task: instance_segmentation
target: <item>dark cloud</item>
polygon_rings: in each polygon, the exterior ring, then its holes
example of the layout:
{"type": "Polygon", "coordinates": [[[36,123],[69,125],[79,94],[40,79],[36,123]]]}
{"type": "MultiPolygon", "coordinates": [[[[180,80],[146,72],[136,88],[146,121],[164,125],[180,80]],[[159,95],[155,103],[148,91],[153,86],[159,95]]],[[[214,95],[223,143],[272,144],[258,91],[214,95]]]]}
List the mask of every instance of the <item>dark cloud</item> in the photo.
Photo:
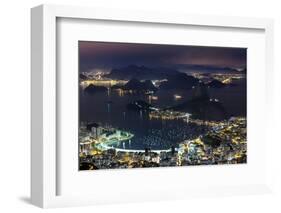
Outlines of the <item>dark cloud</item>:
{"type": "Polygon", "coordinates": [[[97,67],[111,67],[126,66],[130,64],[145,65],[164,65],[187,64],[207,65],[233,67],[246,67],[246,48],[234,48],[212,47],[191,46],[173,45],[144,44],[124,43],[80,41],[79,42],[79,50],[80,70],[83,71],[97,67]]]}

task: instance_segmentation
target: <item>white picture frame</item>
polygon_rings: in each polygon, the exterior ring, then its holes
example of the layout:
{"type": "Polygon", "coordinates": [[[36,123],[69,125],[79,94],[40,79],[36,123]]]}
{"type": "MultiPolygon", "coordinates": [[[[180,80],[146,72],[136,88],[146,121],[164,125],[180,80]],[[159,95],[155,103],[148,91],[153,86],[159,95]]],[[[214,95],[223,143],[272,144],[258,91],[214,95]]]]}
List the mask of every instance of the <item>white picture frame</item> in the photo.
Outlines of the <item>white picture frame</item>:
{"type": "MultiPolygon", "coordinates": [[[[236,17],[223,17],[196,15],[165,13],[156,13],[144,11],[127,11],[107,9],[66,6],[42,5],[31,9],[31,30],[32,82],[31,95],[32,99],[31,108],[32,115],[31,122],[32,139],[31,144],[31,200],[33,204],[44,208],[83,205],[89,205],[103,203],[130,202],[136,202],[144,200],[156,200],[185,198],[197,196],[233,195],[271,192],[270,135],[270,129],[272,114],[273,101],[270,92],[273,88],[272,82],[273,76],[273,21],[269,19],[246,18],[236,17]],[[57,68],[57,44],[56,40],[57,32],[57,18],[74,19],[102,20],[126,22],[147,23],[166,25],[189,25],[207,27],[223,27],[229,30],[234,29],[252,29],[263,30],[265,35],[265,63],[266,83],[265,92],[267,99],[266,107],[267,111],[264,122],[267,129],[266,134],[265,153],[266,162],[262,172],[266,174],[266,178],[257,184],[223,185],[216,187],[200,187],[188,190],[178,191],[171,189],[171,194],[178,194],[171,196],[164,196],[161,190],[154,189],[155,195],[153,198],[142,193],[137,195],[127,196],[124,200],[121,196],[104,198],[102,195],[100,200],[96,196],[64,195],[58,195],[58,173],[57,159],[59,158],[57,150],[57,131],[56,127],[57,117],[57,88],[59,83],[56,72],[57,68]]],[[[156,173],[152,170],[147,170],[146,173],[156,173]]]]}

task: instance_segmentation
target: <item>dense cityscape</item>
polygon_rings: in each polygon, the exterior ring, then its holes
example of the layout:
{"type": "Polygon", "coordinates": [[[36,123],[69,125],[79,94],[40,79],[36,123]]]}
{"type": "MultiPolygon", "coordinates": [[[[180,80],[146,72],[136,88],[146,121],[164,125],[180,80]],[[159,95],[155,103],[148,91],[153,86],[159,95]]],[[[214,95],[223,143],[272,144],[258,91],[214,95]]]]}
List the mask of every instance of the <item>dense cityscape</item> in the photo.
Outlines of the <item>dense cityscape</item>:
{"type": "Polygon", "coordinates": [[[157,167],[227,164],[238,164],[247,162],[247,140],[246,99],[246,66],[229,67],[225,66],[193,65],[183,65],[170,67],[135,65],[127,65],[108,69],[101,68],[88,70],[81,69],[79,76],[80,121],[79,126],[79,170],[86,170],[157,167]]]}
{"type": "Polygon", "coordinates": [[[119,143],[127,140],[134,136],[129,133],[111,129],[103,129],[97,125],[91,129],[94,131],[89,131],[86,126],[82,126],[80,132],[81,136],[80,141],[80,161],[82,169],[130,168],[169,166],[199,165],[218,164],[230,164],[245,163],[247,154],[246,137],[246,120],[243,118],[232,118],[228,121],[220,122],[212,125],[209,132],[205,135],[191,140],[186,140],[179,143],[179,148],[170,147],[172,148],[169,150],[152,150],[148,149],[142,150],[135,150],[112,148],[111,143],[119,143]],[[100,131],[101,136],[95,134],[100,131]]]}

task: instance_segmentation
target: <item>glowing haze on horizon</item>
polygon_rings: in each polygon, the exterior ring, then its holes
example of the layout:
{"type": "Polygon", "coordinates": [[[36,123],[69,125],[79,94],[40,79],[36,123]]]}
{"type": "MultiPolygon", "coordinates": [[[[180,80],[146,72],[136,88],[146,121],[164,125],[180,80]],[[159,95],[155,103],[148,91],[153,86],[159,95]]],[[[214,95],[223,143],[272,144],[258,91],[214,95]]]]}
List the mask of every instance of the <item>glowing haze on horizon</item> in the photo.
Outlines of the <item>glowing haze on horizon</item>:
{"type": "Polygon", "coordinates": [[[245,68],[246,66],[247,48],[210,47],[196,46],[173,45],[151,44],[121,43],[109,42],[79,41],[79,71],[85,71],[100,67],[107,68],[126,66],[131,64],[149,66],[170,66],[182,64],[191,65],[205,65],[223,67],[245,68]]]}

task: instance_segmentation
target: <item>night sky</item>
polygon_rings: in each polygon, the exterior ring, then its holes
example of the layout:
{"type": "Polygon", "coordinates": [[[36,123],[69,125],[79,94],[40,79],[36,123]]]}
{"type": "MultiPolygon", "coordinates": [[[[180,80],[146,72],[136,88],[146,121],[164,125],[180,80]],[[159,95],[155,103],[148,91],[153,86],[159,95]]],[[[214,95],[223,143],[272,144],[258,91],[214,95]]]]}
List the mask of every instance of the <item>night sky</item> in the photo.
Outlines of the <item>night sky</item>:
{"type": "Polygon", "coordinates": [[[80,72],[87,71],[97,68],[108,68],[108,69],[127,66],[131,64],[149,66],[170,66],[182,64],[203,65],[225,67],[246,68],[246,48],[233,48],[211,47],[193,46],[171,45],[146,44],[102,42],[84,41],[79,41],[79,58],[80,62],[79,65],[80,72]]]}

